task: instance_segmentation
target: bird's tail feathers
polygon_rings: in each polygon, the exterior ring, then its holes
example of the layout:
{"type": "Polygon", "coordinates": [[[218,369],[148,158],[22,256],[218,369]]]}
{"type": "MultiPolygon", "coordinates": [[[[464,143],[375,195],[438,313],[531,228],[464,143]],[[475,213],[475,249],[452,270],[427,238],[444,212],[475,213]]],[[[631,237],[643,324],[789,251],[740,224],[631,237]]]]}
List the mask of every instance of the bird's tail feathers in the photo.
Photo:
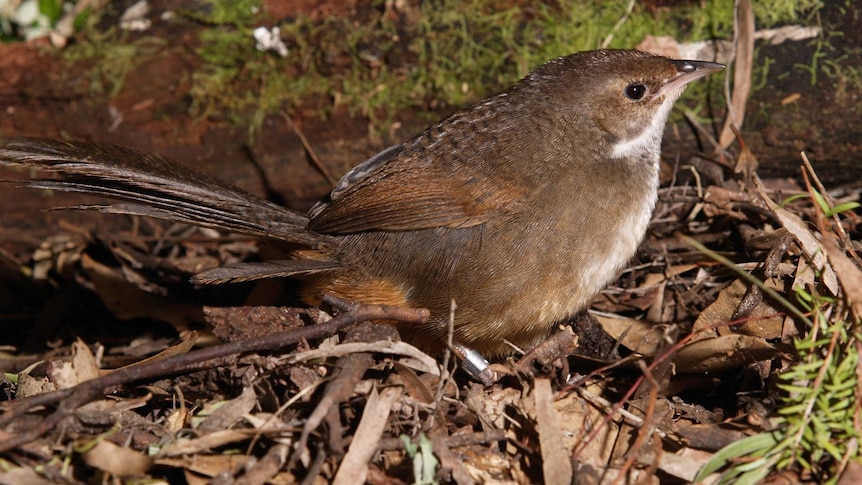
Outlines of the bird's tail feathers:
{"type": "Polygon", "coordinates": [[[93,194],[126,201],[115,204],[83,207],[98,209],[103,212],[141,215],[284,241],[314,248],[321,246],[326,237],[307,229],[308,217],[299,212],[273,204],[213,178],[182,167],[164,158],[117,146],[77,142],[73,143],[33,138],[10,138],[0,140],[0,165],[34,167],[59,174],[58,178],[36,179],[26,182],[31,187],[93,194]]]}

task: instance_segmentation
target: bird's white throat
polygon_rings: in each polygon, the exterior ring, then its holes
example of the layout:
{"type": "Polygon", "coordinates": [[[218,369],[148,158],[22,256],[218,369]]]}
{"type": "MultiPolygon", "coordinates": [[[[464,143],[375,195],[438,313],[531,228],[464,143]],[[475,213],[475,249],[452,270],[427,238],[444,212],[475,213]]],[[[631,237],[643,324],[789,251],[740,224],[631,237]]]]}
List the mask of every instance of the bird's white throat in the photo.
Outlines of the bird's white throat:
{"type": "Polygon", "coordinates": [[[627,158],[638,160],[649,160],[654,163],[658,161],[662,137],[669,114],[678,96],[667,95],[664,99],[647,126],[632,138],[621,140],[613,145],[611,156],[618,159],[627,158]]]}

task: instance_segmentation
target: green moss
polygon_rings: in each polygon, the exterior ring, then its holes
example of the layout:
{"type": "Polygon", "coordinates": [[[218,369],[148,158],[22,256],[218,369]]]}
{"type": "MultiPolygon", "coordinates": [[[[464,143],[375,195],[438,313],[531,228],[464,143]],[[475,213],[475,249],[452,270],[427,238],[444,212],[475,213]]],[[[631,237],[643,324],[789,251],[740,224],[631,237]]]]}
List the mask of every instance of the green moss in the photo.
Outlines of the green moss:
{"type": "MultiPolygon", "coordinates": [[[[181,11],[182,19],[199,25],[200,46],[196,51],[203,63],[193,76],[191,112],[196,117],[220,118],[248,127],[252,137],[266,115],[285,109],[302,109],[305,104],[319,107],[318,114],[323,117],[342,105],[352,114],[369,118],[373,127],[384,129],[395,114],[406,109],[422,112],[462,106],[504,88],[546,60],[573,52],[603,47],[631,48],[648,35],[669,35],[681,42],[732,37],[733,0],[717,0],[668,8],[649,8],[637,3],[626,18],[627,0],[559,0],[555,2],[500,2],[496,0],[425,0],[410,16],[388,11],[381,0],[372,8],[361,9],[357,18],[329,17],[313,20],[305,16],[280,22],[279,26],[290,53],[284,58],[255,50],[252,32],[262,21],[260,0],[209,0],[194,12],[181,11]]],[[[122,47],[90,35],[80,55],[98,58],[100,77],[115,94],[141,45],[122,47]]],[[[814,0],[771,0],[754,2],[759,27],[800,19],[816,11],[822,3],[814,0]]],[[[707,83],[697,83],[689,89],[688,99],[703,98],[707,83]]],[[[815,57],[813,71],[836,68],[815,57]]]]}
{"type": "Polygon", "coordinates": [[[765,28],[771,27],[792,21],[797,21],[811,18],[824,6],[824,2],[820,0],[771,0],[769,1],[756,1],[752,2],[752,7],[759,26],[765,28]]]}
{"type": "Polygon", "coordinates": [[[149,55],[154,55],[167,44],[165,40],[153,37],[147,37],[132,41],[128,41],[126,32],[115,29],[110,29],[105,32],[93,31],[87,41],[75,43],[62,52],[66,62],[73,63],[84,63],[93,62],[93,66],[89,71],[89,87],[91,94],[106,94],[110,97],[116,96],[123,87],[128,73],[149,55]]]}
{"type": "Polygon", "coordinates": [[[733,1],[710,2],[706,8],[686,7],[649,11],[637,4],[629,17],[615,30],[615,26],[625,14],[628,1],[608,1],[562,0],[553,5],[537,2],[533,6],[506,5],[490,0],[467,2],[456,0],[422,1],[416,22],[409,24],[378,14],[357,25],[347,25],[347,19],[328,19],[315,25],[304,19],[282,26],[283,33],[297,46],[295,53],[307,68],[303,75],[317,76],[326,73],[319,81],[330,87],[329,94],[336,105],[346,105],[352,113],[369,117],[374,125],[384,127],[394,113],[404,109],[428,110],[464,105],[506,87],[543,62],[572,52],[602,47],[631,48],[648,34],[669,35],[679,40],[729,37],[732,31],[733,1]],[[332,70],[326,63],[332,57],[350,59],[348,66],[332,70]],[[368,62],[365,50],[374,49],[380,62],[368,62]],[[304,51],[320,47],[324,54],[304,51]]]}

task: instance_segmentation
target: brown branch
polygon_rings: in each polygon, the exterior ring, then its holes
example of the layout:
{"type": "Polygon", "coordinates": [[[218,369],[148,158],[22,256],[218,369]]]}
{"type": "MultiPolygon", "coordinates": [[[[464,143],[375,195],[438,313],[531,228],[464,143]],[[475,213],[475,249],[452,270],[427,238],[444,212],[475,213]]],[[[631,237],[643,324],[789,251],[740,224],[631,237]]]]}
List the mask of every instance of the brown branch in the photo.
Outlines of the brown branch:
{"type": "MultiPolygon", "coordinates": [[[[317,405],[306,420],[298,440],[293,447],[294,451],[288,463],[287,468],[292,468],[307,445],[311,433],[319,427],[324,421],[333,409],[350,398],[357,384],[370,366],[374,363],[373,355],[368,352],[356,352],[343,357],[337,361],[332,379],[326,386],[324,392],[317,405]]],[[[365,330],[361,326],[352,328],[345,338],[345,342],[378,341],[381,337],[380,332],[372,332],[365,330]]],[[[382,330],[386,327],[375,327],[382,330]]],[[[382,338],[392,338],[388,335],[382,338]]],[[[333,441],[333,435],[328,438],[333,441]]],[[[394,332],[394,328],[388,327],[394,332]]]]}

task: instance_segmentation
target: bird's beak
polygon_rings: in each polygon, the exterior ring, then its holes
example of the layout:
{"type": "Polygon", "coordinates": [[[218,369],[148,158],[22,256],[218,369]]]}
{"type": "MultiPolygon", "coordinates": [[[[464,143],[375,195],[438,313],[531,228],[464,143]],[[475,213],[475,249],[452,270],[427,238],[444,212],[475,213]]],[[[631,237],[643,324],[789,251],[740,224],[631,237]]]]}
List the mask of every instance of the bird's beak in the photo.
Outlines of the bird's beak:
{"type": "Polygon", "coordinates": [[[705,61],[683,60],[673,60],[672,62],[675,66],[677,70],[677,75],[667,80],[665,84],[659,89],[660,93],[674,92],[681,89],[689,83],[718,71],[725,69],[725,65],[717,63],[705,61]]]}

